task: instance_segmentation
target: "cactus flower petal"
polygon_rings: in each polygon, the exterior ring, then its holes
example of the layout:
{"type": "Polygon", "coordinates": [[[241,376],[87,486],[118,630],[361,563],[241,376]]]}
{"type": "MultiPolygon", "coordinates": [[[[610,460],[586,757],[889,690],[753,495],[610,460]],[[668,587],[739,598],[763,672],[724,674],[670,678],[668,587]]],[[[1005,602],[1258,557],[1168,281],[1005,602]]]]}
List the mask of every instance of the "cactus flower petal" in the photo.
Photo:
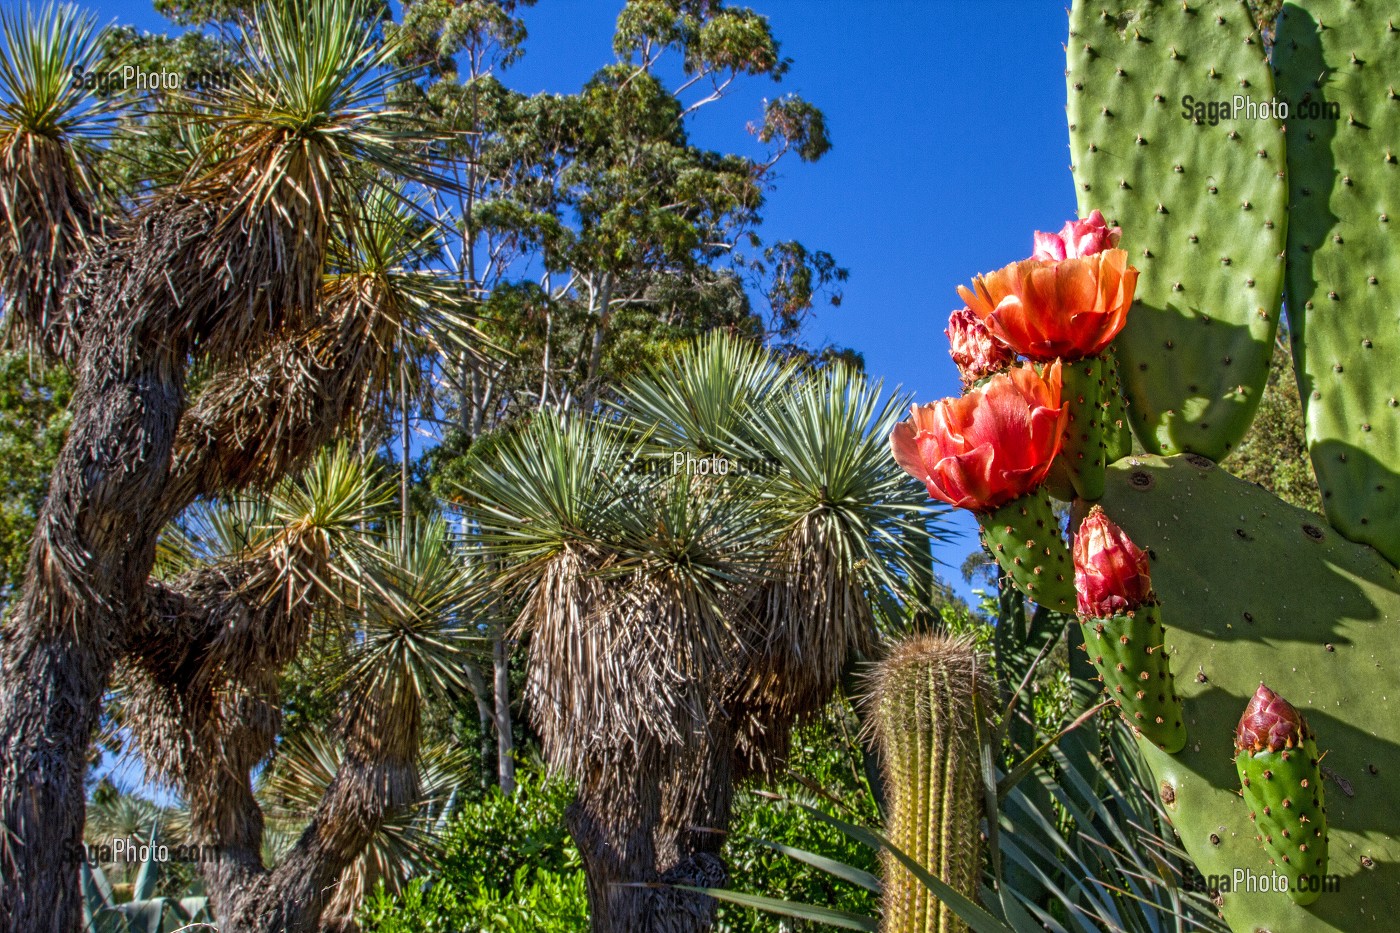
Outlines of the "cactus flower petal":
{"type": "Polygon", "coordinates": [[[1153,600],[1149,563],[1146,553],[1134,543],[1120,527],[1110,520],[1102,507],[1095,505],[1081,524],[1075,537],[1073,551],[1078,608],[1080,615],[1101,618],[1131,611],[1153,600]]]}
{"type": "Polygon", "coordinates": [[[1300,746],[1310,733],[1306,722],[1296,708],[1261,682],[1238,724],[1235,737],[1236,752],[1247,751],[1254,753],[1265,751],[1275,752],[1300,746]]]}
{"type": "Polygon", "coordinates": [[[1072,360],[1101,353],[1122,329],[1135,292],[1138,271],[1128,263],[1124,250],[1111,249],[1088,256],[1061,260],[1024,260],[975,278],[971,289],[960,285],[959,292],[971,310],[994,336],[1022,355],[1041,362],[1059,358],[1072,360]]]}
{"type": "Polygon", "coordinates": [[[1067,221],[1059,234],[1035,232],[1033,259],[1058,261],[1063,259],[1085,257],[1116,247],[1121,237],[1121,227],[1108,227],[1101,211],[1095,209],[1086,219],[1067,221]]]}
{"type": "Polygon", "coordinates": [[[1015,362],[1016,354],[986,328],[978,317],[965,307],[952,312],[945,334],[949,340],[952,359],[958,368],[966,387],[990,375],[1006,370],[1015,362]]]}
{"type": "Polygon", "coordinates": [[[929,405],[913,405],[909,419],[895,426],[890,439],[894,459],[907,472],[924,483],[930,496],[957,507],[986,512],[1034,490],[1043,480],[1060,446],[1067,411],[1061,403],[1061,369],[1057,361],[1040,374],[1032,367],[1019,367],[995,376],[959,398],[944,399],[929,405]]]}

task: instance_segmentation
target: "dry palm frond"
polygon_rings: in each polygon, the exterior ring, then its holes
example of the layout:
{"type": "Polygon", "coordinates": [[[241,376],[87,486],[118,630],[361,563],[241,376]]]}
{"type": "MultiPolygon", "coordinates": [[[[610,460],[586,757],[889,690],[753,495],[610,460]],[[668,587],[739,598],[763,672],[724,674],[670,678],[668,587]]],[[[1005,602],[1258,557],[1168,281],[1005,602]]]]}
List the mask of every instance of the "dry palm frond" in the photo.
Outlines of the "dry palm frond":
{"type": "Polygon", "coordinates": [[[92,97],[73,76],[96,69],[101,59],[101,33],[94,28],[94,16],[51,3],[41,9],[0,10],[0,293],[4,293],[7,339],[11,344],[42,352],[50,358],[71,356],[74,350],[71,322],[66,320],[59,301],[63,285],[95,221],[88,203],[93,181],[88,171],[93,139],[110,119],[111,103],[92,97]]]}

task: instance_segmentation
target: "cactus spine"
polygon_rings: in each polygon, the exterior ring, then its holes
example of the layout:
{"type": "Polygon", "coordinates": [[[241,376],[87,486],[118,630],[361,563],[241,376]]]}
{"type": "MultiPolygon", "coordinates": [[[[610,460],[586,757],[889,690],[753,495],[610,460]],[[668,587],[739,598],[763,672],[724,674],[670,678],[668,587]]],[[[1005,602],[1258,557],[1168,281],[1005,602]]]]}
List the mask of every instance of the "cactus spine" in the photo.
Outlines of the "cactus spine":
{"type": "MultiPolygon", "coordinates": [[[[979,738],[988,734],[993,700],[987,665],[968,639],[931,634],[905,640],[875,670],[872,695],[875,725],[890,803],[888,835],[894,845],[955,889],[975,900],[982,872],[980,823],[983,813],[979,738]]],[[[887,857],[882,930],[888,933],[951,933],[967,927],[902,865],[887,857]]]]}

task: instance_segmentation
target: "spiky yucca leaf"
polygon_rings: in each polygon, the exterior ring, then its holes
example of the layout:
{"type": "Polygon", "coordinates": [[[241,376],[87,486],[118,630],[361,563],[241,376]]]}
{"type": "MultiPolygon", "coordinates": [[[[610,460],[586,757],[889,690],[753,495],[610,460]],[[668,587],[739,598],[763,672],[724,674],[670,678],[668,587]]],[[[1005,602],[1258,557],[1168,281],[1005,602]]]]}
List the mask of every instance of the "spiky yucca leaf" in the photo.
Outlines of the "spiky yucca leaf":
{"type": "Polygon", "coordinates": [[[378,5],[367,0],[289,0],[259,6],[250,26],[240,26],[240,52],[230,85],[183,101],[193,120],[208,127],[184,180],[147,211],[143,222],[180,228],[166,286],[204,351],[221,360],[235,360],[280,326],[304,324],[314,313],[334,215],[352,218],[362,184],[383,184],[386,178],[404,178],[450,187],[452,183],[434,171],[433,131],[413,117],[386,104],[386,93],[396,77],[391,65],[398,43],[381,37],[377,23],[378,5]]]}
{"type": "Polygon", "coordinates": [[[635,468],[637,451],[617,429],[609,424],[540,414],[521,430],[506,437],[474,471],[470,485],[461,489],[465,503],[480,523],[479,541],[504,559],[507,576],[528,580],[531,570],[567,551],[592,553],[606,537],[610,514],[618,505],[617,485],[635,468]]]}
{"type": "Polygon", "coordinates": [[[761,453],[753,441],[752,411],[786,388],[795,375],[795,367],[783,364],[757,343],[718,332],[689,343],[663,361],[625,383],[620,392],[625,402],[614,404],[625,421],[646,432],[662,460],[679,451],[699,457],[717,453],[746,461],[761,453]]]}
{"type": "Polygon", "coordinates": [[[346,732],[353,743],[408,756],[417,747],[421,709],[429,700],[464,696],[468,688],[461,671],[471,641],[478,637],[464,614],[477,588],[470,565],[450,547],[447,525],[439,516],[423,520],[411,520],[407,528],[391,522],[381,543],[367,546],[354,591],[357,601],[349,618],[358,628],[354,636],[343,640],[336,687],[344,695],[346,732]]]}
{"type": "Polygon", "coordinates": [[[113,109],[109,101],[94,97],[73,76],[100,69],[102,33],[95,28],[95,17],[72,6],[50,2],[41,8],[0,9],[0,292],[4,292],[7,341],[54,356],[65,356],[74,349],[58,302],[64,283],[92,222],[88,198],[94,183],[88,168],[95,138],[104,133],[113,109]]]}
{"type": "Polygon", "coordinates": [[[411,390],[422,404],[431,404],[421,362],[433,352],[476,353],[484,343],[466,312],[461,285],[423,266],[441,248],[437,230],[422,221],[415,203],[394,186],[367,188],[355,202],[354,221],[336,225],[329,249],[329,270],[322,282],[319,313],[303,328],[288,331],[250,355],[215,369],[179,425],[175,453],[176,484],[182,497],[241,489],[299,469],[312,448],[356,427],[362,415],[401,404],[398,376],[407,368],[411,390]]]}
{"type": "MultiPolygon", "coordinates": [[[[807,375],[792,390],[772,398],[754,412],[753,436],[778,468],[761,488],[777,537],[776,575],[760,592],[754,604],[762,634],[762,656],[741,696],[760,718],[783,723],[818,710],[838,684],[843,669],[856,652],[871,653],[879,622],[891,628],[903,623],[907,607],[927,599],[932,577],[929,524],[937,517],[920,490],[890,461],[886,440],[904,403],[898,396],[881,401],[881,387],[839,363],[807,375]]],[[[749,746],[753,765],[786,747],[785,730],[777,727],[749,746]]]]}

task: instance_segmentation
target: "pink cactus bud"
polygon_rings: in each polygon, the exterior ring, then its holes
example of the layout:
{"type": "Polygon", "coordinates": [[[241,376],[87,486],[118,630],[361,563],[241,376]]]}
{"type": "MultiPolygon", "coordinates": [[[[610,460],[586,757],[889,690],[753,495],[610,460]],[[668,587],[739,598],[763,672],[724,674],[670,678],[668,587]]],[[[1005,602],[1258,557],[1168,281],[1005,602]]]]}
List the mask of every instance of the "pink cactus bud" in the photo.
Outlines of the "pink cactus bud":
{"type": "Polygon", "coordinates": [[[1307,723],[1296,708],[1261,682],[1240,720],[1235,735],[1236,752],[1247,751],[1254,753],[1265,751],[1275,752],[1300,746],[1310,733],[1307,723]]]}
{"type": "Polygon", "coordinates": [[[1109,228],[1101,212],[1096,209],[1085,219],[1068,221],[1059,234],[1035,232],[1033,259],[1055,261],[1092,255],[1117,246],[1121,236],[1121,227],[1109,228]]]}
{"type": "Polygon", "coordinates": [[[969,386],[987,376],[1006,370],[1015,362],[1016,354],[989,331],[975,314],[965,307],[952,312],[945,334],[949,339],[951,356],[958,368],[965,386],[969,386]]]}
{"type": "Polygon", "coordinates": [[[1125,532],[1108,518],[1100,506],[1095,505],[1081,524],[1074,541],[1073,553],[1078,610],[1081,615],[1092,617],[1105,617],[1134,610],[1153,599],[1148,559],[1146,553],[1131,541],[1125,532]]]}

